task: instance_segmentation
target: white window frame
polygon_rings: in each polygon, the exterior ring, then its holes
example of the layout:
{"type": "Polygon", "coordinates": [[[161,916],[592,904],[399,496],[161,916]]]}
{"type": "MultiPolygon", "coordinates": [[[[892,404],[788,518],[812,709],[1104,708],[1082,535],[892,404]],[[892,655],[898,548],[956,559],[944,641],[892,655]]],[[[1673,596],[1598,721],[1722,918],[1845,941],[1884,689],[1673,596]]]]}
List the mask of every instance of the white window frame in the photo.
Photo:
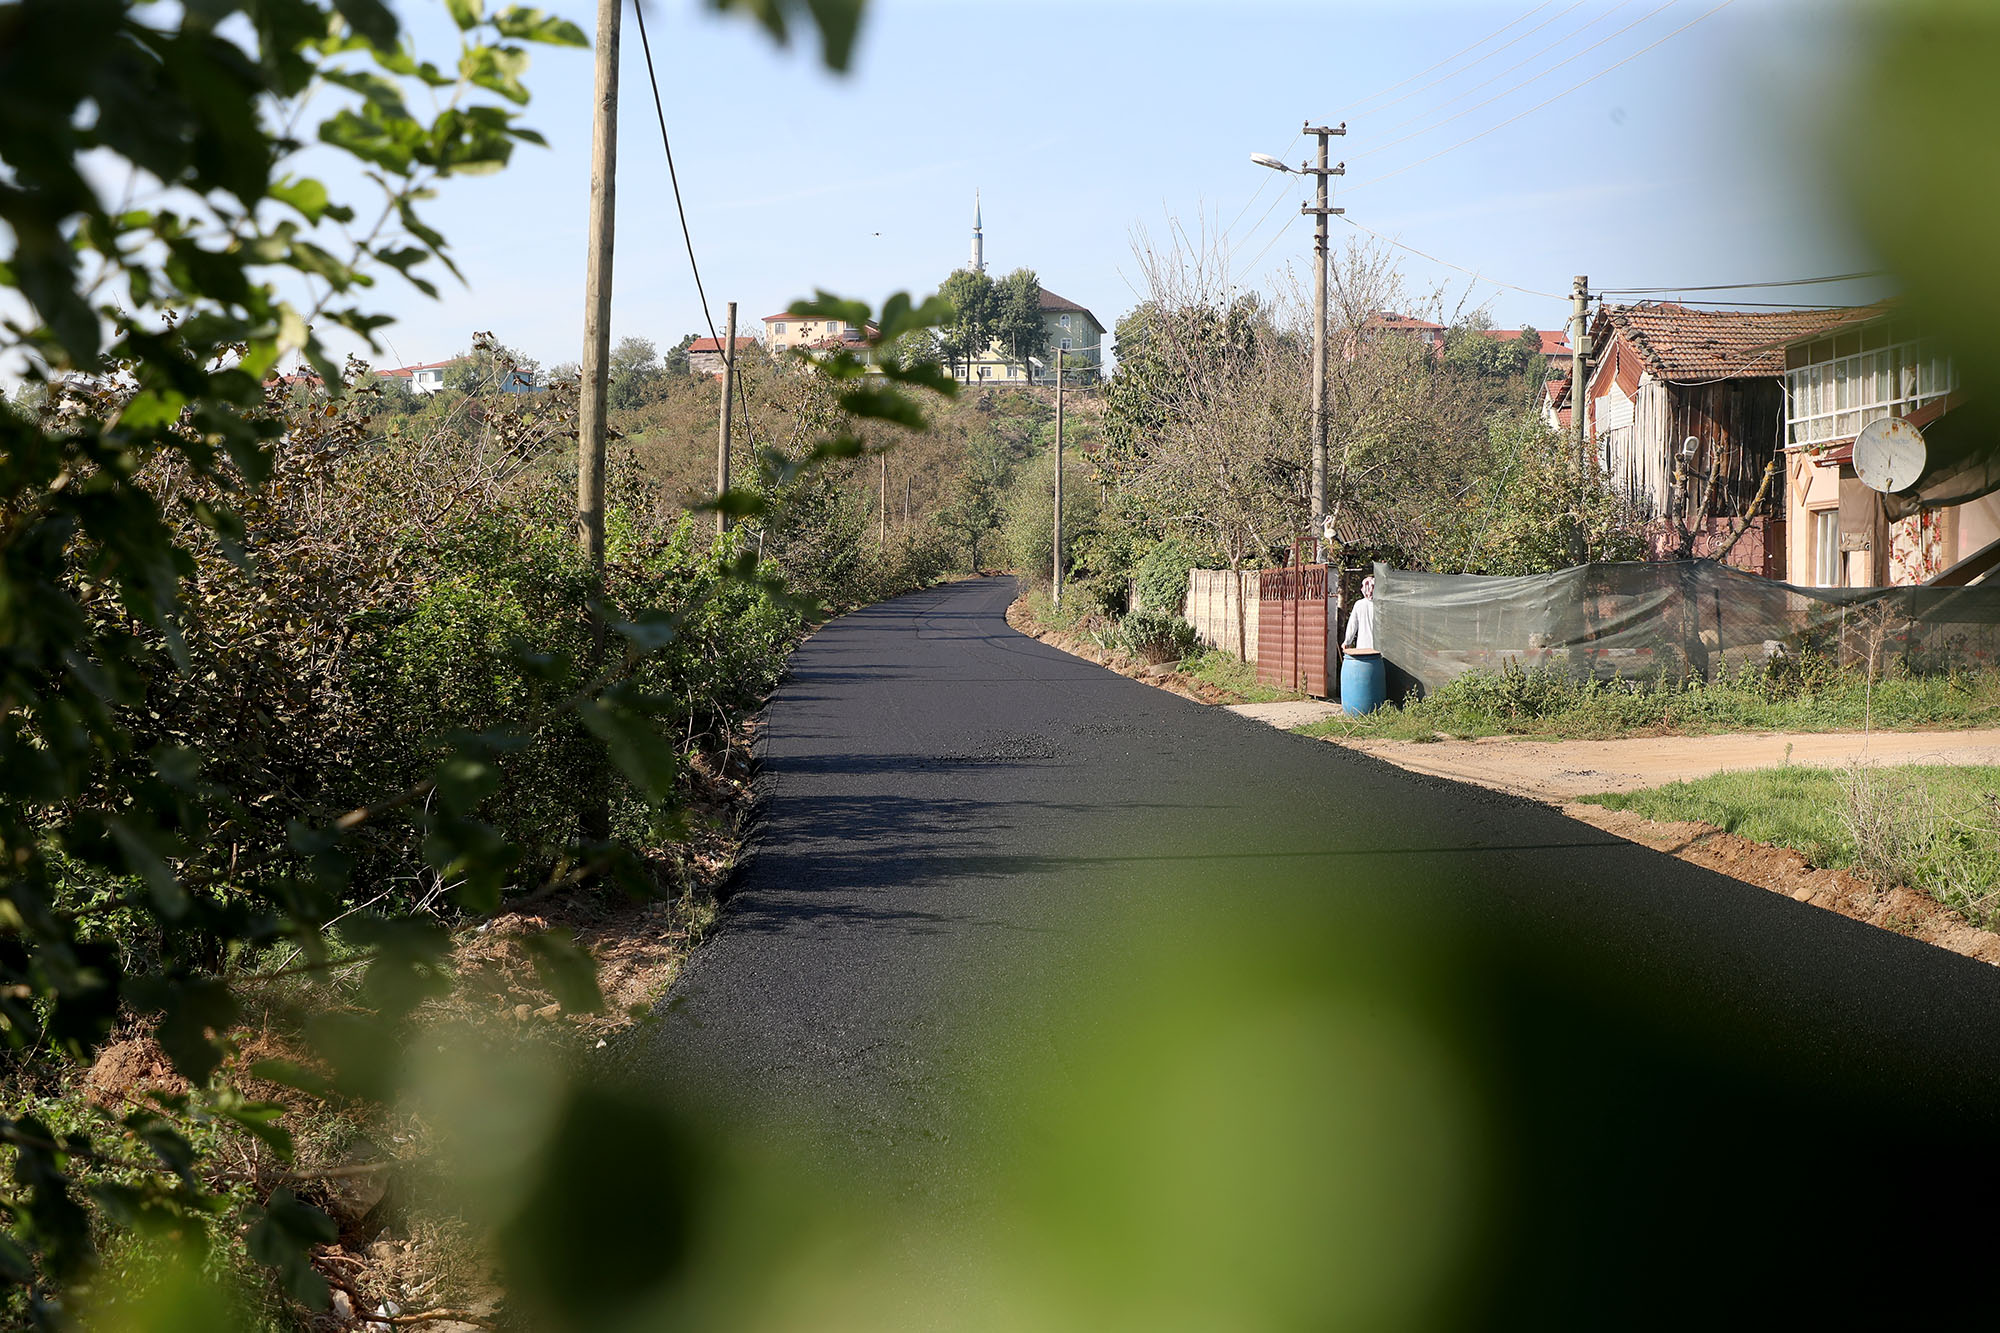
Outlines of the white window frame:
{"type": "Polygon", "coordinates": [[[1922,340],[1898,336],[1900,331],[1885,325],[1848,331],[1845,338],[1859,338],[1859,349],[1843,355],[1832,355],[1843,335],[1837,333],[1808,345],[1806,364],[1786,372],[1788,444],[1797,449],[1852,438],[1868,423],[1887,416],[1903,416],[1958,389],[1955,363],[1922,340]]]}
{"type": "Polygon", "coordinates": [[[1814,587],[1841,587],[1844,563],[1840,549],[1839,509],[1837,504],[1809,509],[1814,587]]]}
{"type": "Polygon", "coordinates": [[[1059,315],[1059,324],[1062,328],[1066,329],[1071,328],[1070,315],[1066,313],[1059,315]]]}
{"type": "Polygon", "coordinates": [[[782,321],[778,321],[773,324],[773,328],[774,336],[783,337],[786,333],[786,323],[782,321]]]}

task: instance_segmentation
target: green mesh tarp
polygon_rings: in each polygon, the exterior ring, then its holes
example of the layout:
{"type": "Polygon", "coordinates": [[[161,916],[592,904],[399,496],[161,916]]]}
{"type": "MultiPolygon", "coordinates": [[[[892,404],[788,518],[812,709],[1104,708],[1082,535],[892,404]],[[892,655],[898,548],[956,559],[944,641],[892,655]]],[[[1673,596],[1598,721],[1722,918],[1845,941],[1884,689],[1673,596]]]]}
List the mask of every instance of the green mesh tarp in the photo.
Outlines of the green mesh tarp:
{"type": "Polygon", "coordinates": [[[1607,679],[1713,678],[1789,654],[1825,653],[1848,665],[1900,663],[1919,672],[2000,666],[2000,587],[1847,589],[1805,588],[1774,582],[1710,561],[1592,564],[1545,575],[1514,577],[1439,575],[1376,567],[1376,637],[1387,664],[1429,690],[1471,670],[1500,671],[1508,664],[1607,679]]]}

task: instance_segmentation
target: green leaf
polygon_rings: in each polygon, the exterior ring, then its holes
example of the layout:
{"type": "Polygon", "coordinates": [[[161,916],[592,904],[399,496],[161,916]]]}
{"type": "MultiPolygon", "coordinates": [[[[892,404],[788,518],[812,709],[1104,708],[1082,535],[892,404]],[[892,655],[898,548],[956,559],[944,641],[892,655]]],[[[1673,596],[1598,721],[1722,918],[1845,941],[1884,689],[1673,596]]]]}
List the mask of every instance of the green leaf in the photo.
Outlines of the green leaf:
{"type": "Polygon", "coordinates": [[[855,327],[864,327],[872,321],[870,308],[863,302],[844,299],[822,289],[810,299],[795,301],[785,308],[800,319],[836,319],[855,327]]]}
{"type": "Polygon", "coordinates": [[[329,198],[325,185],[316,179],[287,176],[272,185],[270,193],[273,198],[292,207],[309,221],[316,223],[327,213],[329,198]]]}
{"type": "Polygon", "coordinates": [[[589,39],[581,28],[569,20],[547,14],[537,8],[515,5],[500,12],[494,19],[495,28],[505,37],[559,46],[588,47],[589,39]]]}
{"type": "Polygon", "coordinates": [[[334,7],[355,31],[377,49],[383,51],[393,50],[397,47],[398,25],[394,15],[382,0],[333,0],[334,7]]]}
{"type": "Polygon", "coordinates": [[[169,920],[179,919],[189,908],[188,896],[167,858],[179,851],[171,836],[159,828],[138,822],[124,815],[112,815],[105,818],[105,826],[119,850],[129,870],[143,878],[160,913],[169,920]]]}
{"type": "Polygon", "coordinates": [[[709,0],[710,6],[720,12],[738,12],[758,22],[780,45],[787,44],[794,12],[802,8],[821,34],[822,62],[831,70],[844,71],[850,62],[863,8],[863,0],[709,0]]]}
{"type": "Polygon", "coordinates": [[[467,814],[499,788],[501,776],[497,767],[482,755],[460,753],[452,756],[439,765],[435,774],[436,790],[440,803],[448,812],[459,815],[467,814]]]}
{"type": "Polygon", "coordinates": [[[679,772],[678,750],[632,709],[604,700],[592,700],[580,705],[579,714],[586,727],[605,744],[611,761],[632,784],[651,798],[663,799],[670,794],[679,772]]]}
{"type": "Polygon", "coordinates": [[[569,1013],[601,1013],[605,1008],[599,982],[597,965],[591,954],[579,944],[569,932],[552,930],[525,937],[522,943],[542,984],[569,1013]]]}
{"type": "Polygon", "coordinates": [[[875,385],[862,385],[841,393],[839,401],[843,411],[857,418],[887,421],[918,430],[925,428],[926,420],[920,408],[906,396],[892,388],[875,385]]]}
{"type": "Polygon", "coordinates": [[[23,1286],[32,1282],[34,1278],[33,1267],[28,1255],[7,1233],[0,1232],[0,1279],[23,1286]]]}
{"type": "Polygon", "coordinates": [[[680,635],[682,622],[680,615],[662,609],[643,614],[632,621],[611,620],[610,627],[628,640],[642,653],[651,653],[674,641],[680,635]]]}
{"type": "Polygon", "coordinates": [[[297,1199],[289,1188],[279,1187],[263,1208],[251,1210],[256,1219],[246,1237],[251,1258],[274,1271],[287,1294],[314,1310],[326,1310],[329,1300],[329,1286],[310,1264],[310,1250],[314,1244],[329,1244],[338,1239],[338,1229],[325,1213],[297,1199]]]}
{"type": "Polygon", "coordinates": [[[250,1067],[250,1072],[254,1077],[321,1097],[329,1096],[334,1090],[332,1082],[324,1076],[293,1061],[271,1058],[254,1062],[250,1067]]]}
{"type": "Polygon", "coordinates": [[[511,47],[478,46],[468,49],[461,58],[460,74],[474,84],[496,92],[518,104],[527,104],[530,93],[519,77],[528,69],[529,58],[523,50],[511,47]]]}
{"type": "Polygon", "coordinates": [[[484,0],[446,0],[446,9],[461,30],[469,30],[477,26],[483,19],[484,0]]]}
{"type": "Polygon", "coordinates": [[[217,979],[199,979],[168,985],[161,1002],[153,1007],[163,1008],[166,1014],[156,1029],[156,1038],[177,1071],[195,1085],[205,1084],[223,1057],[216,1041],[208,1033],[224,1033],[237,1019],[241,1011],[227,987],[217,979]]]}

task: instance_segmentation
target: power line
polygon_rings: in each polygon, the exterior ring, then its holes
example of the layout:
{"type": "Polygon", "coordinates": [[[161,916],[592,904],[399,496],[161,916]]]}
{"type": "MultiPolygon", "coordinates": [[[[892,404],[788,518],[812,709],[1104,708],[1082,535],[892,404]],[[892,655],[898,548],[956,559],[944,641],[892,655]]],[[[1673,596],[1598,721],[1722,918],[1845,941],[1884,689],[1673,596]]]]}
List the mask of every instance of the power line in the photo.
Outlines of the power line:
{"type": "Polygon", "coordinates": [[[1600,290],[1600,295],[1623,294],[1645,294],[1661,292],[1729,291],[1803,286],[1853,281],[1889,276],[1886,271],[1872,271],[1804,278],[1793,280],[1747,282],[1740,284],[1725,284],[1605,288],[1600,290]]]}
{"type": "MultiPolygon", "coordinates": [[[[1433,113],[1531,62],[1541,55],[1584,32],[1622,7],[1626,0],[1620,0],[1619,4],[1506,69],[1385,131],[1389,133],[1433,113]]],[[[1479,59],[1410,93],[1371,109],[1370,114],[1377,114],[1439,84],[1466,72],[1558,21],[1584,4],[1587,0],[1575,0],[1568,7],[1526,31],[1479,59]]]]}
{"type": "MultiPolygon", "coordinates": [[[[1266,188],[1272,183],[1272,177],[1267,177],[1257,188],[1227,226],[1222,229],[1221,238],[1226,241],[1229,233],[1247,212],[1249,207],[1253,206],[1266,188]]],[[[1289,154],[1292,148],[1303,137],[1302,132],[1296,135],[1277,156],[1282,160],[1289,154]]],[[[1273,173],[1274,177],[1282,173],[1273,173]]]]}
{"type": "Polygon", "coordinates": [[[1422,136],[1484,108],[1525,88],[1643,24],[1674,4],[1679,0],[1663,0],[1663,2],[1634,21],[1501,92],[1423,128],[1355,155],[1355,160],[1372,156],[1396,146],[1422,136]]]}
{"type": "MultiPolygon", "coordinates": [[[[1555,0],[1542,0],[1527,11],[1470,44],[1457,50],[1422,70],[1349,104],[1339,115],[1343,118],[1360,112],[1367,104],[1463,57],[1549,6],[1555,0]]],[[[1396,104],[1470,68],[1568,13],[1585,1],[1576,0],[1569,7],[1555,16],[1461,69],[1371,109],[1376,112],[1396,104]]],[[[1268,179],[1261,183],[1227,226],[1222,229],[1222,237],[1225,242],[1249,208],[1253,206],[1272,182],[1268,179]]],[[[1275,202],[1264,213],[1246,236],[1228,251],[1231,256],[1246,246],[1262,227],[1276,207],[1275,202]]],[[[1303,136],[1302,132],[1296,135],[1278,156],[1282,160],[1303,136]]],[[[1259,257],[1271,247],[1269,242],[1259,257]]]]}
{"type": "Polygon", "coordinates": [[[1715,5],[1695,18],[1602,70],[1531,107],[1477,133],[1406,165],[1347,188],[1348,193],[1392,178],[1450,153],[1518,121],[1585,87],[1700,23],[1734,2],[1734,0],[1720,0],[1715,5]]]}
{"type": "Polygon", "coordinates": [[[1478,281],[1524,294],[1559,301],[1568,299],[1568,297],[1524,287],[1497,279],[1428,253],[1372,229],[1343,214],[1342,219],[1358,229],[1390,245],[1432,262],[1468,275],[1478,281]]]}
{"type": "MultiPolygon", "coordinates": [[[[650,86],[654,102],[674,196],[687,254],[705,322],[713,339],[720,348],[722,340],[715,327],[696,258],[676,170],[645,24],[643,0],[633,1],[650,86]]],[[[753,446],[758,436],[745,385],[741,377],[732,376],[744,413],[746,430],[753,446]]],[[[737,349],[732,345],[721,349],[724,357],[733,362],[737,349]]]]}
{"type": "MultiPolygon", "coordinates": [[[[1365,105],[1454,61],[1476,49],[1547,6],[1553,0],[1545,0],[1531,9],[1478,40],[1408,77],[1364,97],[1349,105],[1342,115],[1358,114],[1365,105]]],[[[1372,110],[1379,111],[1383,108],[1377,106],[1372,110]]],[[[1405,100],[1399,97],[1396,101],[1405,100]]],[[[1383,105],[1396,104],[1392,102],[1383,105]]]]}

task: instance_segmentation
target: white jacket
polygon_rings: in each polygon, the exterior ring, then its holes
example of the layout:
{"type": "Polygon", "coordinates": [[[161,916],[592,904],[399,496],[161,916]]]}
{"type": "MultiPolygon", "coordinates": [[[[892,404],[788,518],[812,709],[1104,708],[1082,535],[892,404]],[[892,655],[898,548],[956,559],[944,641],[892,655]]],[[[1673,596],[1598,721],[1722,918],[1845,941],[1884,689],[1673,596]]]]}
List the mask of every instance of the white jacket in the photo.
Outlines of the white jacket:
{"type": "Polygon", "coordinates": [[[1375,606],[1372,598],[1363,598],[1350,610],[1342,647],[1369,652],[1376,651],[1375,636],[1375,606]]]}

